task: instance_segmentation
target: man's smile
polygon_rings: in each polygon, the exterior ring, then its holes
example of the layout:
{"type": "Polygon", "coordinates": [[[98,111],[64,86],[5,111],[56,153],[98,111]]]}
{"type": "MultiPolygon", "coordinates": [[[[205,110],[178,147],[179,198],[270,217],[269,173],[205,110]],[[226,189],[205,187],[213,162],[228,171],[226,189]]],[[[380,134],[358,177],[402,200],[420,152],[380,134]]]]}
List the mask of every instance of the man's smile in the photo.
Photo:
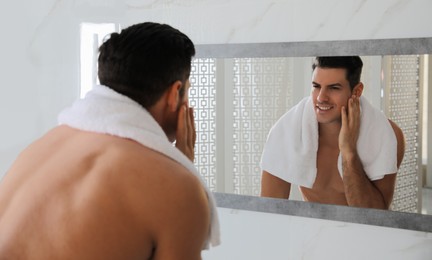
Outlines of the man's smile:
{"type": "Polygon", "coordinates": [[[321,111],[327,111],[333,108],[333,107],[332,105],[316,104],[316,108],[321,111]]]}

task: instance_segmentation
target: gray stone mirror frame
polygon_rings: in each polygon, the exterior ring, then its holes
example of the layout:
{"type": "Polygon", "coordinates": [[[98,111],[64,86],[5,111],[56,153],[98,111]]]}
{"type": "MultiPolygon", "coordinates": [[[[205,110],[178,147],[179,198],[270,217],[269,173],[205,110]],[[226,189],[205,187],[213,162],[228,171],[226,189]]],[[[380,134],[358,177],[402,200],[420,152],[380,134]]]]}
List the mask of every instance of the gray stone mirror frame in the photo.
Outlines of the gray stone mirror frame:
{"type": "MultiPolygon", "coordinates": [[[[432,38],[406,38],[400,39],[359,40],[343,41],[299,42],[267,43],[212,44],[196,46],[196,58],[242,58],[289,57],[337,56],[350,55],[400,55],[423,54],[432,54],[432,38]]],[[[219,207],[290,215],[365,224],[366,224],[429,232],[432,232],[432,215],[427,215],[371,209],[363,209],[357,208],[287,200],[264,198],[240,195],[220,193],[214,193],[219,207]]]]}
{"type": "Polygon", "coordinates": [[[196,46],[197,51],[196,58],[239,58],[246,57],[250,58],[267,57],[302,57],[325,56],[363,55],[399,55],[422,54],[432,54],[432,38],[406,38],[404,39],[391,39],[369,40],[331,41],[302,42],[266,43],[223,44],[209,44],[196,46]]]}

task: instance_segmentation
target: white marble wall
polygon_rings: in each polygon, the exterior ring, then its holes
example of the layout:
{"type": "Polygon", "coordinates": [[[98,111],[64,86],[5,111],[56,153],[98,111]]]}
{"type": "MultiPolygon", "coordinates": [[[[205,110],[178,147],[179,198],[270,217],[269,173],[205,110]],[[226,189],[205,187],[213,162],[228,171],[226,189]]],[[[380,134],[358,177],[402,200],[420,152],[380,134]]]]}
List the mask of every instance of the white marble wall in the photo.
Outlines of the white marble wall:
{"type": "Polygon", "coordinates": [[[222,208],[218,208],[221,226],[221,246],[202,252],[203,260],[235,259],[248,260],[261,260],[265,259],[278,260],[294,259],[315,260],[381,260],[385,259],[398,260],[428,260],[432,258],[432,233],[399,229],[310,218],[222,208]]]}

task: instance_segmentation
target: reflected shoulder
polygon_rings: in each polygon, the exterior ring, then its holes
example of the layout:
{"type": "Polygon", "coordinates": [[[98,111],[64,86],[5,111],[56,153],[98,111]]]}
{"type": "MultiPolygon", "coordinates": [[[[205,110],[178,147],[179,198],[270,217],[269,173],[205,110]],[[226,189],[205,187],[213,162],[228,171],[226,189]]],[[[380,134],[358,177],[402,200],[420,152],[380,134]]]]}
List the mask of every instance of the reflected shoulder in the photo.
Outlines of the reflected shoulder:
{"type": "Polygon", "coordinates": [[[393,121],[389,119],[390,124],[392,127],[396,137],[397,141],[397,167],[399,168],[402,162],[404,156],[405,150],[405,145],[406,143],[404,134],[400,127],[394,122],[393,121]]]}

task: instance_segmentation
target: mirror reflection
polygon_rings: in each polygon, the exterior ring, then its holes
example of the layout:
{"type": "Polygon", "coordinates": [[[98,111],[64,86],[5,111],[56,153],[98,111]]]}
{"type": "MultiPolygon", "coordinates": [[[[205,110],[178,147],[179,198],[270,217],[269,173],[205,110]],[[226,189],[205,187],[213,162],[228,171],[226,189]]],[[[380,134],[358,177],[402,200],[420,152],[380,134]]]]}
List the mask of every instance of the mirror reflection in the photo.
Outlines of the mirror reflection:
{"type": "MultiPolygon", "coordinates": [[[[260,160],[269,131],[276,121],[286,112],[305,97],[310,95],[312,87],[312,66],[313,57],[265,57],[263,58],[196,58],[193,63],[191,78],[190,103],[195,108],[197,132],[196,159],[195,163],[206,180],[209,187],[214,191],[247,195],[259,196],[261,191],[261,175],[260,160]]],[[[404,134],[406,142],[404,158],[397,173],[394,195],[390,210],[427,214],[431,212],[426,208],[422,208],[422,202],[429,201],[422,197],[423,186],[426,186],[427,142],[426,120],[427,116],[427,87],[430,68],[428,55],[387,55],[383,56],[360,56],[364,64],[361,77],[364,87],[362,95],[376,108],[383,111],[385,115],[399,126],[404,134]]],[[[303,200],[299,192],[299,187],[292,185],[290,199],[303,200]]]]}

